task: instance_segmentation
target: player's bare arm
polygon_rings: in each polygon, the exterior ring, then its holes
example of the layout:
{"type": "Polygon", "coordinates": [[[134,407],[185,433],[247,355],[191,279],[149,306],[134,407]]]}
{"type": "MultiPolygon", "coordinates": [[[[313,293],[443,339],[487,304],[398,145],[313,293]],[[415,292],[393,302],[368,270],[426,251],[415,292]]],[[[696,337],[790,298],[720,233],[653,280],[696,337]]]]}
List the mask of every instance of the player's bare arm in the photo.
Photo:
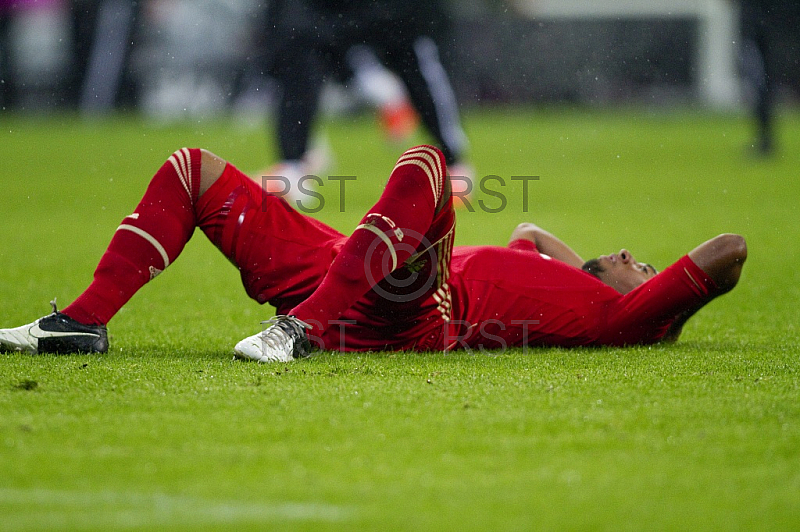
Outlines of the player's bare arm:
{"type": "MultiPolygon", "coordinates": [[[[743,265],[747,257],[747,248],[745,239],[741,235],[731,234],[721,234],[698,246],[688,254],[698,267],[713,279],[718,289],[714,297],[724,294],[735,287],[740,277],[743,265]]],[[[662,339],[662,342],[673,343],[679,338],[684,324],[701,308],[711,299],[692,309],[688,309],[676,319],[662,339]]]]}
{"type": "Polygon", "coordinates": [[[540,252],[552,258],[568,264],[577,268],[581,268],[584,263],[583,259],[565,243],[551,233],[532,223],[525,222],[518,225],[512,233],[511,237],[511,241],[521,239],[528,240],[534,243],[540,252]]]}
{"type": "Polygon", "coordinates": [[[740,235],[727,233],[719,235],[705,242],[689,252],[689,256],[697,266],[713,279],[719,289],[717,296],[729,291],[736,286],[740,277],[743,265],[747,257],[747,246],[744,238],[740,235]]]}

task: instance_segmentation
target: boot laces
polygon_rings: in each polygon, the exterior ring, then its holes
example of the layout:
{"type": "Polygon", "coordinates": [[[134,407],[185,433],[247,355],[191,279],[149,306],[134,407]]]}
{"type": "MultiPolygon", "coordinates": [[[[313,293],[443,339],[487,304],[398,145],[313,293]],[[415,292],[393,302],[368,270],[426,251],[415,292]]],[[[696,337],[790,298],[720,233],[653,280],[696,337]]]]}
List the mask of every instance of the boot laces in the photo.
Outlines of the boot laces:
{"type": "Polygon", "coordinates": [[[297,343],[297,340],[305,336],[305,329],[311,329],[310,325],[293,316],[280,315],[260,323],[263,325],[267,325],[266,329],[262,332],[261,337],[265,347],[275,351],[292,353],[297,343]]]}

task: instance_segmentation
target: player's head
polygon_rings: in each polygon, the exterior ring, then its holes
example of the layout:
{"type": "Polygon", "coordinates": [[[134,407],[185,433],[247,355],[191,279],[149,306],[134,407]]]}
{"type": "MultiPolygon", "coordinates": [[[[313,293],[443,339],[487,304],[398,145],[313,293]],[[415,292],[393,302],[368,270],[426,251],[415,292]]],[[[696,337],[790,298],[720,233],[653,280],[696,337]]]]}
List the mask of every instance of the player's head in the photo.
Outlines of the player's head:
{"type": "Polygon", "coordinates": [[[626,294],[657,274],[656,270],[653,265],[637,262],[628,250],[623,249],[618,253],[599,257],[588,261],[582,266],[583,270],[593,275],[622,294],[626,294]]]}

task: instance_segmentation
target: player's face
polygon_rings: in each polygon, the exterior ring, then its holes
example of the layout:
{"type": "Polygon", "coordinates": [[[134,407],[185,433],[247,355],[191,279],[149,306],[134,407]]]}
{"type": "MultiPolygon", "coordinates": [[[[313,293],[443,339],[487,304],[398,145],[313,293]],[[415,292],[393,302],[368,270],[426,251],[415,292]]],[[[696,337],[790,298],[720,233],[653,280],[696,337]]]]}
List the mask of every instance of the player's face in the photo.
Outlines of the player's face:
{"type": "Polygon", "coordinates": [[[628,250],[622,249],[618,253],[602,256],[597,258],[597,263],[603,271],[600,271],[596,274],[599,279],[622,294],[626,294],[656,275],[657,272],[654,267],[648,264],[637,262],[628,250]]]}

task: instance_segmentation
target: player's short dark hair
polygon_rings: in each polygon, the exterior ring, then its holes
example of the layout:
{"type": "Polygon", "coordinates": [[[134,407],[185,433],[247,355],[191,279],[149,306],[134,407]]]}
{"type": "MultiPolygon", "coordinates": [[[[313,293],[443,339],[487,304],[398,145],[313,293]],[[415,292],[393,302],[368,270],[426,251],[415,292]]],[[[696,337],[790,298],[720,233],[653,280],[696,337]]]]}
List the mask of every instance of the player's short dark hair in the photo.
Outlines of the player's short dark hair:
{"type": "Polygon", "coordinates": [[[591,259],[585,262],[581,268],[584,271],[598,278],[600,273],[604,272],[605,270],[600,264],[599,259],[595,258],[596,259],[591,259]]]}

